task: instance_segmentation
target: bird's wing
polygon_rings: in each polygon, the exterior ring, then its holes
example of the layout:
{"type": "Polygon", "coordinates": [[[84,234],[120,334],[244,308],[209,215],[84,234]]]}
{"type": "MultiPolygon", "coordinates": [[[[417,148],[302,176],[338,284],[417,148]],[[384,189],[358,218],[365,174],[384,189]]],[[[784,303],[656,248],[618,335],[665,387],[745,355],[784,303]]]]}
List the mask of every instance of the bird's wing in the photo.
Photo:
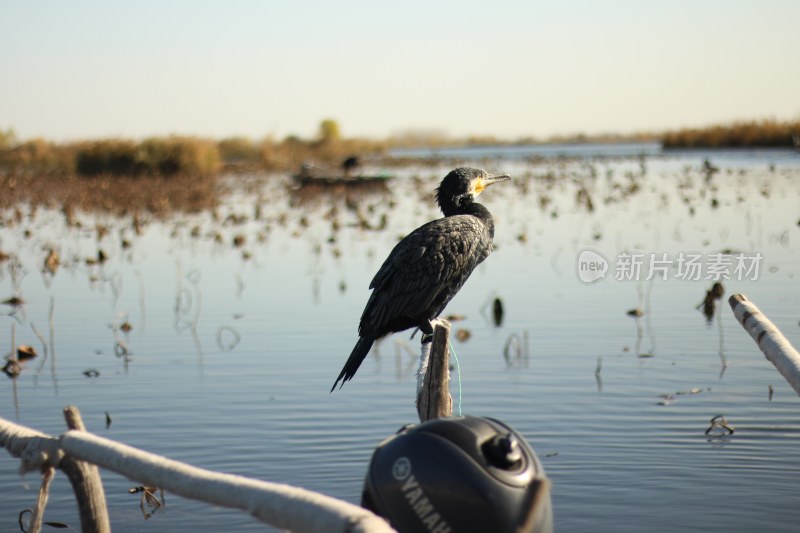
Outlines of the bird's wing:
{"type": "Polygon", "coordinates": [[[483,261],[491,250],[491,243],[486,234],[485,228],[479,220],[469,215],[458,215],[435,220],[418,228],[397,244],[374,277],[370,285],[373,292],[362,316],[362,325],[368,325],[375,331],[380,330],[396,318],[404,316],[415,317],[430,307],[440,294],[455,282],[457,290],[476,265],[483,261]]]}

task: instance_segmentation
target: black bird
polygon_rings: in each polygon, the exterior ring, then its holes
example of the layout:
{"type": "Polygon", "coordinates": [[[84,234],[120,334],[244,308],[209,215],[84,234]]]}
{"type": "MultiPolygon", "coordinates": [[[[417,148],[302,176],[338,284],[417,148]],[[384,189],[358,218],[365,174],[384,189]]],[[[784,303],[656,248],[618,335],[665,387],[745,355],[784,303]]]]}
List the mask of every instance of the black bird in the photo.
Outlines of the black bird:
{"type": "Polygon", "coordinates": [[[512,179],[506,175],[491,175],[482,170],[473,168],[456,168],[445,177],[436,191],[436,199],[444,217],[423,225],[401,240],[394,248],[373,279],[369,287],[373,290],[360,319],[359,339],[330,391],[341,381],[340,387],[354,376],[376,340],[391,333],[418,327],[428,336],[434,332],[430,321],[436,318],[460,289],[474,269],[491,253],[494,225],[491,213],[482,205],[474,201],[475,197],[493,183],[512,179]]]}

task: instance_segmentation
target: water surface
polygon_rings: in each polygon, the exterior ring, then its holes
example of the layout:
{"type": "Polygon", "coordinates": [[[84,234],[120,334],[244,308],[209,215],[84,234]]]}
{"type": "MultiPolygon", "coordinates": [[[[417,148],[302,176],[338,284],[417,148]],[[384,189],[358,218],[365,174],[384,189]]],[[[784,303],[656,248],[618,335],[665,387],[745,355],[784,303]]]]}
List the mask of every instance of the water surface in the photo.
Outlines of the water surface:
{"type": "MultiPolygon", "coordinates": [[[[454,342],[460,369],[452,388],[463,413],[496,417],[512,425],[532,443],[552,480],[555,520],[558,531],[792,530],[800,519],[795,481],[800,471],[800,401],[732,316],[726,300],[731,293],[744,292],[798,345],[800,157],[792,152],[689,152],[665,154],[648,146],[582,152],[566,147],[557,153],[462,151],[445,156],[513,175],[514,181],[491,188],[480,199],[495,214],[497,250],[474,274],[445,312],[466,316],[453,327],[472,332],[468,342],[454,342]],[[762,255],[757,279],[722,279],[726,292],[709,323],[697,308],[714,279],[682,280],[671,266],[666,279],[615,280],[618,254],[714,254],[722,251],[762,255]],[[607,278],[588,285],[579,279],[576,258],[588,248],[610,261],[607,278]],[[721,413],[735,429],[734,435],[714,439],[704,435],[711,418],[721,413]],[[495,326],[488,311],[494,298],[501,298],[505,311],[503,325],[495,326]],[[707,158],[720,170],[709,175],[702,165],[707,158]],[[636,307],[645,313],[638,319],[625,314],[636,307]]],[[[0,249],[17,257],[0,265],[0,297],[22,296],[24,307],[3,307],[0,342],[34,345],[41,354],[0,388],[0,416],[51,434],[63,433],[62,406],[77,404],[92,432],[194,465],[303,487],[358,503],[366,466],[375,444],[415,418],[414,397],[417,341],[402,333],[385,339],[341,391],[328,391],[352,347],[371,278],[398,238],[437,215],[431,193],[448,166],[395,169],[391,189],[358,196],[298,194],[284,175],[253,179],[224,198],[217,211],[149,221],[137,235],[130,220],[88,213],[78,215],[82,227],[69,227],[59,211],[21,206],[19,215],[4,213],[0,249]],[[57,247],[64,263],[53,276],[41,272],[48,247],[57,247]],[[109,257],[103,264],[86,264],[100,249],[109,257]],[[39,335],[54,348],[46,356],[39,335]],[[97,225],[109,228],[99,239],[97,225]]],[[[212,507],[167,494],[167,507],[145,522],[130,480],[103,472],[114,531],[264,530],[246,514],[212,507]]],[[[17,476],[17,460],[0,456],[0,531],[17,530],[17,513],[34,505],[39,479],[17,476]]],[[[79,527],[73,496],[63,475],[58,474],[45,518],[79,527]]]]}

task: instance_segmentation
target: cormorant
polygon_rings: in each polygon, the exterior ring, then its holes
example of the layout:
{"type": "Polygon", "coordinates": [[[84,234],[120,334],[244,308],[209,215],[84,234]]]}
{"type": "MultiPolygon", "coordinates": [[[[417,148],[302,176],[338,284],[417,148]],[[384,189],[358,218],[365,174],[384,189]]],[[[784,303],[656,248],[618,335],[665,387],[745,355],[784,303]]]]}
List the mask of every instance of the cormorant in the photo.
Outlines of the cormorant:
{"type": "Polygon", "coordinates": [[[474,201],[475,197],[493,183],[512,179],[506,175],[490,175],[483,170],[472,168],[456,168],[445,177],[436,191],[436,200],[444,216],[419,227],[396,245],[371,282],[369,288],[373,290],[362,314],[358,330],[359,339],[331,389],[331,393],[341,381],[341,386],[353,377],[376,340],[386,335],[416,327],[424,331],[423,342],[434,332],[430,321],[438,316],[463,285],[474,269],[491,253],[494,225],[491,213],[482,205],[474,201]]]}

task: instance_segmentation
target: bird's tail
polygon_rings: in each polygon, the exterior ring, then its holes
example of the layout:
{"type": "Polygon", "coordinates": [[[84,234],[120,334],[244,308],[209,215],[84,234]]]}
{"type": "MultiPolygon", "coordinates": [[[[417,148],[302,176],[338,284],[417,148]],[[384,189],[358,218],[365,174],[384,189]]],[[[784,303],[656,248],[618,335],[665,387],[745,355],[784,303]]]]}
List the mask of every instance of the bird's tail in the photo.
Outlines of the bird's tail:
{"type": "Polygon", "coordinates": [[[347,381],[349,381],[355,374],[363,361],[369,352],[375,339],[371,336],[364,336],[359,338],[349,357],[340,373],[331,389],[331,393],[340,382],[339,389],[347,381]]]}

